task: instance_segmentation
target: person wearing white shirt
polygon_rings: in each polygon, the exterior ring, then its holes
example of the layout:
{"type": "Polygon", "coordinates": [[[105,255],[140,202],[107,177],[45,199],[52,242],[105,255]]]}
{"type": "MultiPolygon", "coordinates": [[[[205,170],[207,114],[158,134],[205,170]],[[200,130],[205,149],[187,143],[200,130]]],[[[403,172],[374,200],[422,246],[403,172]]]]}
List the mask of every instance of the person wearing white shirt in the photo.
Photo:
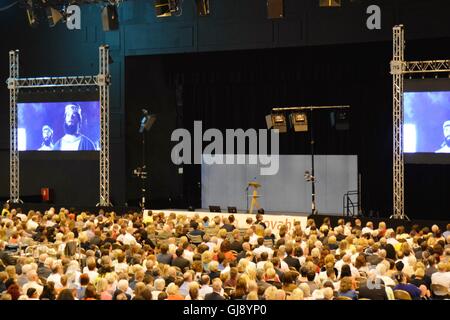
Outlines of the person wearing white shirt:
{"type": "Polygon", "coordinates": [[[365,226],[362,230],[362,234],[364,235],[365,234],[371,234],[373,231],[373,223],[371,222],[367,222],[366,227],[365,226]]]}
{"type": "Polygon", "coordinates": [[[123,243],[125,245],[129,245],[133,243],[136,243],[136,241],[135,237],[131,234],[132,232],[132,228],[128,228],[128,230],[117,237],[117,241],[119,241],[123,243]]]}
{"type": "Polygon", "coordinates": [[[36,229],[39,225],[37,222],[37,216],[33,216],[30,220],[29,219],[26,225],[27,229],[27,231],[35,231],[36,229]]]}
{"type": "Polygon", "coordinates": [[[249,236],[249,241],[250,245],[254,246],[257,245],[258,241],[258,235],[255,233],[254,232],[253,228],[249,228],[247,231],[247,235],[249,236]]]}
{"type": "Polygon", "coordinates": [[[442,235],[446,240],[449,236],[450,238],[450,224],[447,224],[447,231],[445,231],[442,235]]]}
{"type": "Polygon", "coordinates": [[[156,290],[152,291],[152,300],[158,300],[158,295],[162,292],[164,291],[165,285],[165,280],[162,278],[157,278],[159,279],[155,279],[154,284],[155,289],[156,290]]]}
{"type": "Polygon", "coordinates": [[[193,263],[193,259],[194,253],[195,252],[191,251],[192,249],[188,243],[187,244],[183,252],[183,253],[182,257],[190,261],[191,265],[193,263]]]}
{"type": "Polygon", "coordinates": [[[431,277],[431,283],[434,284],[438,284],[450,289],[450,272],[446,271],[446,264],[442,262],[441,261],[438,265],[438,272],[433,273],[431,277]]]}
{"type": "Polygon", "coordinates": [[[268,258],[269,260],[272,259],[273,254],[273,250],[271,248],[264,245],[264,240],[261,236],[257,241],[259,246],[253,250],[253,253],[258,257],[264,252],[266,252],[268,254],[268,258]]]}
{"type": "Polygon", "coordinates": [[[38,279],[39,279],[36,271],[34,270],[32,270],[27,273],[27,277],[28,281],[22,288],[22,294],[27,294],[27,290],[30,288],[33,288],[37,290],[38,296],[40,296],[43,290],[43,286],[38,283],[38,279]]]}
{"type": "Polygon", "coordinates": [[[61,276],[63,272],[63,269],[61,265],[55,265],[57,266],[53,267],[52,272],[47,279],[47,282],[52,282],[55,284],[55,288],[58,289],[62,288],[61,280],[61,276]]]}
{"type": "Polygon", "coordinates": [[[199,297],[200,295],[203,299],[204,298],[206,294],[212,293],[213,291],[212,287],[210,285],[210,277],[207,275],[203,275],[201,278],[201,286],[199,290],[199,297]]]}
{"type": "Polygon", "coordinates": [[[394,247],[399,243],[395,238],[395,233],[392,229],[388,229],[386,232],[387,234],[387,238],[386,243],[389,244],[393,245],[394,247]]]}

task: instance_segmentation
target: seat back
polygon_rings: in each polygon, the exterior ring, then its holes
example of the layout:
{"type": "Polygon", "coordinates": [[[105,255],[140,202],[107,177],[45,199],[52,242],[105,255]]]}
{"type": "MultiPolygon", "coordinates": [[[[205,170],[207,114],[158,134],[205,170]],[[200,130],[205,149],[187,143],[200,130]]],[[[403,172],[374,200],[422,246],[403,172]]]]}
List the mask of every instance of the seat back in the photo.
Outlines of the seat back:
{"type": "Polygon", "coordinates": [[[412,300],[411,296],[407,291],[401,290],[394,290],[394,296],[396,300],[412,300]]]}
{"type": "Polygon", "coordinates": [[[438,284],[432,284],[431,286],[431,290],[434,296],[443,297],[448,296],[450,293],[448,288],[442,285],[438,284]]]}
{"type": "Polygon", "coordinates": [[[192,235],[188,234],[188,237],[191,243],[198,244],[199,244],[203,242],[203,239],[201,235],[192,235]]]}
{"type": "Polygon", "coordinates": [[[345,296],[339,296],[334,300],[354,300],[352,298],[345,296]]]}

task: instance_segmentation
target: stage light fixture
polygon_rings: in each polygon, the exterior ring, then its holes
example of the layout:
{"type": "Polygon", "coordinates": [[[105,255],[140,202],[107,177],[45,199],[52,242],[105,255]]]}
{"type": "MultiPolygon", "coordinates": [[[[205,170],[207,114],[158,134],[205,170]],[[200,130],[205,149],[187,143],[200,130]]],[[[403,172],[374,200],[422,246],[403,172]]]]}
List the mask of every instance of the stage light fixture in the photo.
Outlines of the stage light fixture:
{"type": "Polygon", "coordinates": [[[202,16],[206,16],[210,14],[210,9],[209,0],[196,0],[197,11],[198,15],[202,16]]]}
{"type": "Polygon", "coordinates": [[[181,16],[182,12],[181,6],[182,0],[156,0],[154,1],[155,13],[157,17],[181,16]]]}
{"type": "Polygon", "coordinates": [[[46,10],[46,13],[48,21],[50,27],[54,27],[58,22],[64,18],[63,14],[59,11],[58,10],[51,7],[48,7],[44,10],[46,10]]]}
{"type": "Polygon", "coordinates": [[[341,7],[341,0],[319,0],[319,6],[322,7],[341,7]]]}
{"type": "Polygon", "coordinates": [[[283,18],[284,16],[284,0],[267,0],[267,6],[268,18],[271,19],[276,19],[283,18]]]}
{"type": "Polygon", "coordinates": [[[268,129],[278,129],[280,133],[286,133],[287,131],[287,124],[285,115],[282,113],[275,113],[266,116],[266,122],[268,129]]]}
{"type": "Polygon", "coordinates": [[[32,0],[28,0],[26,3],[26,10],[28,22],[31,27],[37,27],[39,23],[38,21],[38,17],[35,10],[34,5],[32,0]]]}
{"type": "Polygon", "coordinates": [[[102,21],[103,29],[104,31],[108,31],[117,30],[119,27],[119,19],[117,9],[118,8],[114,5],[106,5],[102,10],[101,17],[102,15],[102,21]]]}
{"type": "Polygon", "coordinates": [[[307,114],[304,112],[298,112],[290,114],[290,120],[291,124],[294,129],[295,132],[304,132],[308,131],[308,123],[307,114]]]}

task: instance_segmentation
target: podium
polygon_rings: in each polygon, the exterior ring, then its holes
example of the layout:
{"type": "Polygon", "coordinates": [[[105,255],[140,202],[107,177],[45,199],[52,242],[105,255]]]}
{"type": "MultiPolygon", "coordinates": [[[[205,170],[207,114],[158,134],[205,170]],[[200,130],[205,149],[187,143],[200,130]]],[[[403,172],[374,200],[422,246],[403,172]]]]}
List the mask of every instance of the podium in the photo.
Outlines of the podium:
{"type": "Polygon", "coordinates": [[[260,198],[260,195],[258,195],[258,191],[257,191],[261,186],[262,185],[257,182],[252,182],[248,183],[248,185],[249,190],[251,188],[253,189],[251,197],[251,201],[250,208],[248,212],[248,213],[252,214],[255,207],[259,210],[261,208],[258,202],[258,198],[260,198]]]}

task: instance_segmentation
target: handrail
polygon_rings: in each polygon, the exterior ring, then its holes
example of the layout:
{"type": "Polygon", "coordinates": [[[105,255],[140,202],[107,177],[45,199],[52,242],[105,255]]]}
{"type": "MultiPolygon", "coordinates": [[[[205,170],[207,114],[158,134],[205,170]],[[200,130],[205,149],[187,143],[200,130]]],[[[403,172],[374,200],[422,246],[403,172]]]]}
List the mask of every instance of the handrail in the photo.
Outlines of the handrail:
{"type": "Polygon", "coordinates": [[[343,197],[343,216],[345,216],[350,217],[348,216],[354,217],[355,215],[355,210],[357,215],[359,207],[359,192],[357,191],[348,191],[343,197]],[[355,200],[354,196],[356,196],[356,201],[352,200],[352,195],[355,200]]]}

